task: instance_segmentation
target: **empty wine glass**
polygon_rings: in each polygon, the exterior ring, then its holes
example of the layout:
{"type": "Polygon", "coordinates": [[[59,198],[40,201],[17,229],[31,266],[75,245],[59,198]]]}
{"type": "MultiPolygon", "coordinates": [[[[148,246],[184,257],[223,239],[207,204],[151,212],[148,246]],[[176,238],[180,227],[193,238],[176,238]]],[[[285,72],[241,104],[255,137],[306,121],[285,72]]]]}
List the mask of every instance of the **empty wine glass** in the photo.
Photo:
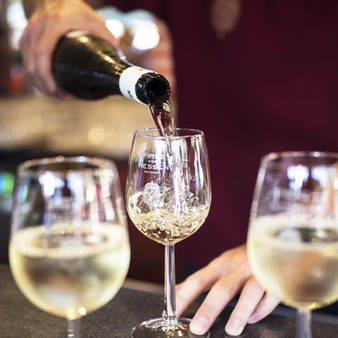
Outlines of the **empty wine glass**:
{"type": "Polygon", "coordinates": [[[174,245],[195,233],[204,222],[208,214],[211,201],[211,192],[208,156],[203,132],[197,130],[185,129],[176,129],[177,136],[159,136],[158,129],[143,129],[135,132],[130,156],[126,190],[127,210],[131,219],[138,230],[149,238],[165,246],[165,274],[164,303],[165,309],[162,317],[145,321],[133,329],[131,336],[135,338],[140,337],[195,337],[189,330],[190,319],[176,317],[175,294],[175,288],[174,245]]]}
{"type": "Polygon", "coordinates": [[[27,161],[18,167],[14,198],[14,205],[9,249],[10,265],[15,280],[19,288],[29,301],[42,310],[67,319],[68,325],[68,337],[80,337],[79,318],[101,307],[110,301],[119,290],[126,276],[129,265],[130,251],[126,220],[117,170],[113,162],[104,159],[84,157],[58,157],[27,161]]]}
{"type": "Polygon", "coordinates": [[[248,254],[253,273],[261,285],[288,305],[297,309],[299,314],[298,337],[311,337],[310,322],[311,309],[319,308],[338,300],[338,154],[332,153],[310,152],[287,152],[269,154],[263,158],[257,180],[252,207],[248,237],[248,254]]]}

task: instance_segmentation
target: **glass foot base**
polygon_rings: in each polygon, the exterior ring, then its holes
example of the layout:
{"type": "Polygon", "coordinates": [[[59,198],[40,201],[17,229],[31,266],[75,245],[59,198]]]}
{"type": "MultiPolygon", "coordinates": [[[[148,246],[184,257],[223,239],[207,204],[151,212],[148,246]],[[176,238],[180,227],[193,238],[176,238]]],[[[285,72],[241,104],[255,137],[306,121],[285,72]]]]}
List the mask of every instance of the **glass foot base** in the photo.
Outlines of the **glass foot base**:
{"type": "Polygon", "coordinates": [[[168,326],[166,320],[162,318],[157,318],[155,319],[151,319],[147,321],[143,322],[138,326],[133,328],[130,337],[133,338],[160,338],[174,337],[207,338],[211,336],[209,332],[203,335],[196,335],[189,331],[189,325],[192,319],[184,318],[179,318],[176,326],[168,326]]]}

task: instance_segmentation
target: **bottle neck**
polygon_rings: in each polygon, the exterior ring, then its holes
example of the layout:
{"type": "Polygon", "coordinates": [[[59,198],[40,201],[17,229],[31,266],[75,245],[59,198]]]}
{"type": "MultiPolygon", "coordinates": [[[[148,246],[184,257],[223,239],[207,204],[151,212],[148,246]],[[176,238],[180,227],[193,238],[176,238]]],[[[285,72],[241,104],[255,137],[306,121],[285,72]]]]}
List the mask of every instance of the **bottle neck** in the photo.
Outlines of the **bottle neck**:
{"type": "Polygon", "coordinates": [[[133,99],[140,103],[147,104],[143,99],[138,96],[141,96],[137,92],[137,86],[139,82],[143,75],[153,73],[152,71],[135,66],[131,66],[131,67],[125,69],[122,73],[119,80],[119,84],[120,90],[123,96],[133,99]]]}
{"type": "Polygon", "coordinates": [[[169,101],[170,91],[170,85],[168,81],[161,75],[153,71],[145,69],[132,65],[125,69],[120,76],[119,85],[121,93],[126,97],[133,99],[141,103],[150,105],[155,103],[160,102],[164,103],[169,101]]]}

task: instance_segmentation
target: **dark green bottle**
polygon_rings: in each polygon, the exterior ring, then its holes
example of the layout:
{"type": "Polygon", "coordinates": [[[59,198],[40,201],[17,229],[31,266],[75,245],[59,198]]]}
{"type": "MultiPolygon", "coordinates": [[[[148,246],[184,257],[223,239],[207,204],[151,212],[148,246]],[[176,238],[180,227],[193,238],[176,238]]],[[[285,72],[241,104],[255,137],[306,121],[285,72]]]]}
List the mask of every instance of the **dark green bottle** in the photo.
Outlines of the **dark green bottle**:
{"type": "Polygon", "coordinates": [[[99,99],[111,95],[122,95],[148,105],[152,105],[162,102],[168,102],[170,94],[170,86],[166,78],[155,72],[138,67],[128,62],[120,50],[112,45],[107,41],[82,31],[71,31],[60,39],[54,52],[53,59],[53,72],[57,85],[66,92],[76,97],[83,99],[99,99]]]}

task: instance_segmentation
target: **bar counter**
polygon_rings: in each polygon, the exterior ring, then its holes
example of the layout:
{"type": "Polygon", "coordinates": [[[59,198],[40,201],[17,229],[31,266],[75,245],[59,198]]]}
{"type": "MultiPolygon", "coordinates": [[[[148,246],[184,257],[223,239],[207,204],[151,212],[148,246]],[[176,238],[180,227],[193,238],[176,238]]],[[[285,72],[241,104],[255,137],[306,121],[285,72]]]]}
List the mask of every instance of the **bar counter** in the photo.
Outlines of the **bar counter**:
{"type": "MultiPolygon", "coordinates": [[[[123,287],[112,301],[102,308],[82,318],[81,327],[82,338],[124,338],[129,336],[132,327],[147,319],[158,317],[161,313],[163,304],[162,295],[157,292],[146,292],[134,289],[123,287]]],[[[66,320],[56,317],[41,311],[31,304],[20,292],[15,284],[8,266],[0,263],[0,338],[47,338],[66,337],[66,320]]],[[[248,325],[240,337],[251,338],[291,338],[296,336],[296,325],[295,312],[283,307],[279,307],[267,318],[256,324],[248,325]]],[[[315,314],[312,326],[313,338],[338,338],[338,318],[331,316],[315,314]]],[[[231,311],[231,307],[227,307],[217,320],[211,329],[211,338],[230,337],[224,333],[224,325],[231,311]]],[[[187,311],[186,315],[191,316],[196,309],[196,304],[187,311]]]]}

